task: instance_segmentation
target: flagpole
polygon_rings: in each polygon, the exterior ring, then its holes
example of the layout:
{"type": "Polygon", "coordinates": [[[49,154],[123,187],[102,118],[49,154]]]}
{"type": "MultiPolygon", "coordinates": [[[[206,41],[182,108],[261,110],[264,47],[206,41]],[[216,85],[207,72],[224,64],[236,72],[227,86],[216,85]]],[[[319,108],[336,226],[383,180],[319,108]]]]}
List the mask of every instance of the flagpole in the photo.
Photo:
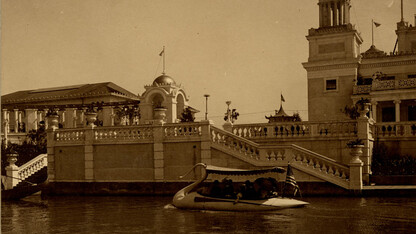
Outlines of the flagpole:
{"type": "Polygon", "coordinates": [[[163,46],[163,74],[165,74],[165,46],[163,46]]]}
{"type": "Polygon", "coordinates": [[[371,22],[372,26],[372,46],[374,46],[374,22],[372,18],[372,24],[371,22]]]}

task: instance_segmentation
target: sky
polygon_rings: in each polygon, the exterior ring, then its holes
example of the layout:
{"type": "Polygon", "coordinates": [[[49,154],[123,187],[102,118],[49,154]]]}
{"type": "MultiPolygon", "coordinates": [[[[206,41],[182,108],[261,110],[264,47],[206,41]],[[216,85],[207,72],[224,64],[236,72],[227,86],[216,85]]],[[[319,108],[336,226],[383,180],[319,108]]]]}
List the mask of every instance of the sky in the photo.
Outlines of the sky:
{"type": "MultiPolygon", "coordinates": [[[[236,123],[268,122],[263,116],[273,114],[280,106],[280,94],[284,96],[284,109],[289,115],[298,112],[303,120],[307,120],[307,87],[306,72],[300,63],[308,61],[308,42],[305,37],[309,28],[317,28],[319,23],[317,0],[153,0],[1,0],[1,95],[17,91],[110,81],[136,94],[141,94],[145,91],[144,86],[151,84],[162,71],[162,63],[159,54],[165,45],[166,73],[178,83],[183,85],[190,99],[189,105],[202,111],[196,115],[197,119],[204,119],[205,107],[204,94],[208,94],[208,116],[216,124],[222,124],[228,101],[241,114],[236,123]]],[[[395,29],[400,17],[400,0],[352,0],[351,18],[364,40],[361,50],[366,51],[371,45],[371,19],[381,24],[374,33],[376,47],[387,52],[392,51],[396,40],[395,29]]],[[[404,18],[411,24],[415,25],[416,0],[404,0],[404,18]]]]}

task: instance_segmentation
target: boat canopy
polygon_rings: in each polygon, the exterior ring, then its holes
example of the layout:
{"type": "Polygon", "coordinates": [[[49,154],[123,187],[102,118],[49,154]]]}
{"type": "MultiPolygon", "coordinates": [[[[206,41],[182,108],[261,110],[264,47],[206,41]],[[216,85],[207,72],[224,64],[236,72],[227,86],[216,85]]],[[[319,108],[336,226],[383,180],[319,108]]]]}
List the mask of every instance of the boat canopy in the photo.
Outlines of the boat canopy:
{"type": "Polygon", "coordinates": [[[263,174],[273,172],[282,173],[286,172],[284,171],[286,170],[280,167],[277,167],[262,169],[251,170],[237,169],[221,167],[206,165],[206,170],[208,174],[228,175],[252,175],[263,174]]]}

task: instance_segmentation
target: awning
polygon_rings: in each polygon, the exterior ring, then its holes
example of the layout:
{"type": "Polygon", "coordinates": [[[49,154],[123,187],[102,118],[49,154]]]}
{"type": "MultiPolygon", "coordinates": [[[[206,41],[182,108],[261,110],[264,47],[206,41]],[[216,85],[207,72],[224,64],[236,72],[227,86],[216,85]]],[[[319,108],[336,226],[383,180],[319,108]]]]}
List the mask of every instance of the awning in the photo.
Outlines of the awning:
{"type": "Polygon", "coordinates": [[[279,167],[275,167],[263,169],[249,170],[220,167],[215,166],[207,165],[206,170],[208,174],[228,175],[255,175],[268,173],[273,172],[280,173],[284,173],[286,170],[283,168],[279,167]]]}

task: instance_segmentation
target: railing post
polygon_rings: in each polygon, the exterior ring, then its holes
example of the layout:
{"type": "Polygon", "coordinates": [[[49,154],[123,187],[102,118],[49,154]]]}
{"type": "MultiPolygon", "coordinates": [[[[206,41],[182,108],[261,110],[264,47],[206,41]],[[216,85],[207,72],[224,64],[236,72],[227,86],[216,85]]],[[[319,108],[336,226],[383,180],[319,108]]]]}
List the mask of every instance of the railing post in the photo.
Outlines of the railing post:
{"type": "Polygon", "coordinates": [[[202,132],[201,139],[201,162],[209,165],[210,163],[211,165],[211,139],[210,126],[214,123],[210,120],[203,120],[199,123],[201,123],[201,134],[202,132]]]}
{"type": "MultiPolygon", "coordinates": [[[[357,134],[358,138],[363,140],[364,145],[363,152],[360,158],[363,163],[362,174],[363,172],[363,179],[366,184],[370,183],[369,182],[369,176],[371,173],[371,160],[373,144],[373,138],[370,131],[370,122],[366,114],[368,112],[368,108],[366,108],[361,114],[361,115],[357,120],[357,126],[358,130],[357,134]]],[[[368,105],[363,107],[368,107],[369,103],[368,105]]],[[[364,104],[365,105],[368,103],[364,104]]]]}
{"type": "Polygon", "coordinates": [[[225,122],[223,125],[223,129],[228,132],[232,133],[233,131],[233,123],[232,123],[229,121],[225,122]]]}
{"type": "Polygon", "coordinates": [[[163,181],[164,179],[164,148],[163,141],[164,137],[163,128],[163,122],[157,123],[156,120],[153,126],[153,141],[154,161],[154,179],[157,181],[163,181]]]}
{"type": "Polygon", "coordinates": [[[273,125],[267,125],[267,138],[272,138],[276,136],[274,136],[274,132],[275,126],[273,125]]]}
{"type": "Polygon", "coordinates": [[[349,165],[350,169],[350,177],[349,175],[350,187],[349,185],[350,190],[359,191],[361,191],[363,187],[363,176],[362,169],[363,163],[360,159],[360,155],[361,156],[363,152],[362,152],[360,147],[356,147],[358,148],[352,148],[350,153],[352,157],[348,165],[349,165]]]}
{"type": "Polygon", "coordinates": [[[6,180],[5,189],[7,190],[11,189],[19,183],[18,176],[18,166],[14,164],[17,161],[18,155],[16,152],[9,152],[11,153],[7,154],[7,161],[9,162],[9,166],[8,166],[5,168],[7,177],[6,176],[6,180]]]}

